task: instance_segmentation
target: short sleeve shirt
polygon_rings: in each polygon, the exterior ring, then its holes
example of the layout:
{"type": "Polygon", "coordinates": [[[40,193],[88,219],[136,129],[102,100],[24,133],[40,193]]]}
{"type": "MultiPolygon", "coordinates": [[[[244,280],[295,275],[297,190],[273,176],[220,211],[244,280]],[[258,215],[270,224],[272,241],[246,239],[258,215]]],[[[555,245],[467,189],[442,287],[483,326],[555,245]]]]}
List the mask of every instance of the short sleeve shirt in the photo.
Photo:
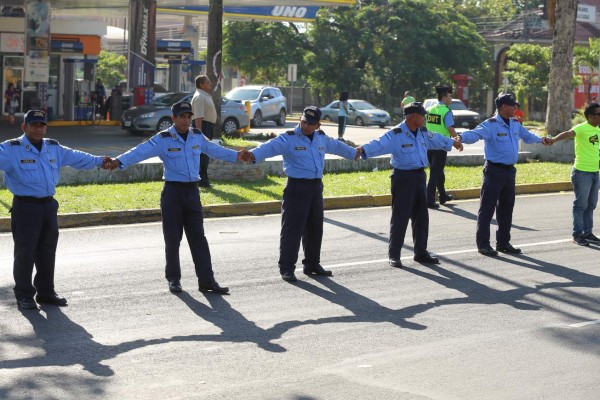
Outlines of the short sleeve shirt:
{"type": "Polygon", "coordinates": [[[599,171],[599,161],[600,163],[599,149],[600,127],[595,127],[586,122],[575,126],[572,130],[575,132],[574,144],[575,148],[575,169],[586,172],[595,172],[599,171]]]}
{"type": "Polygon", "coordinates": [[[195,118],[201,118],[206,121],[215,124],[217,121],[217,115],[215,106],[211,96],[207,93],[200,89],[197,89],[192,99],[192,110],[195,118]]]}

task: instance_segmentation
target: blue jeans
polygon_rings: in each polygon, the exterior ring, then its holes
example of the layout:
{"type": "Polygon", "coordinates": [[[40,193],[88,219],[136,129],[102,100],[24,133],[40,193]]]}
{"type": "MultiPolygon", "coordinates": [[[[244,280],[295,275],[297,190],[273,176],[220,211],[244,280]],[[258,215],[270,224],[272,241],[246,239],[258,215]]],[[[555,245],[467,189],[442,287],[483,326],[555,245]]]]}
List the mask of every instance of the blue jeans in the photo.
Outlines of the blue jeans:
{"type": "Polygon", "coordinates": [[[600,186],[599,176],[599,172],[585,172],[572,168],[571,181],[573,185],[575,197],[573,204],[573,236],[575,237],[592,232],[593,224],[593,213],[598,201],[598,194],[600,186]]]}

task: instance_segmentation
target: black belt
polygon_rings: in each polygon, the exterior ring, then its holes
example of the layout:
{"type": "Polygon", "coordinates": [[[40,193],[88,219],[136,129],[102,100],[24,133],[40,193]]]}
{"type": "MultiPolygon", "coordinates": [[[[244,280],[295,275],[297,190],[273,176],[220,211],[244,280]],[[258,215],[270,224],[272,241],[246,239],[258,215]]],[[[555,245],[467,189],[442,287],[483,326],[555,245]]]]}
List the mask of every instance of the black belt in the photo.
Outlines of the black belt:
{"type": "Polygon", "coordinates": [[[301,182],[321,182],[322,179],[320,178],[316,178],[312,179],[308,178],[298,178],[288,177],[289,180],[301,182]]]}
{"type": "Polygon", "coordinates": [[[394,172],[403,173],[420,172],[424,172],[425,170],[426,169],[422,167],[422,168],[413,169],[405,170],[394,168],[394,172]]]}
{"type": "Polygon", "coordinates": [[[165,181],[165,185],[183,187],[192,188],[196,188],[198,184],[198,182],[196,181],[191,182],[171,181],[165,181]]]}
{"type": "Polygon", "coordinates": [[[487,163],[494,166],[505,169],[511,169],[515,166],[512,164],[507,164],[497,163],[487,160],[487,163]]]}
{"type": "Polygon", "coordinates": [[[52,201],[54,199],[53,196],[41,197],[23,196],[15,195],[14,198],[19,200],[22,201],[27,202],[44,203],[52,201]]]}

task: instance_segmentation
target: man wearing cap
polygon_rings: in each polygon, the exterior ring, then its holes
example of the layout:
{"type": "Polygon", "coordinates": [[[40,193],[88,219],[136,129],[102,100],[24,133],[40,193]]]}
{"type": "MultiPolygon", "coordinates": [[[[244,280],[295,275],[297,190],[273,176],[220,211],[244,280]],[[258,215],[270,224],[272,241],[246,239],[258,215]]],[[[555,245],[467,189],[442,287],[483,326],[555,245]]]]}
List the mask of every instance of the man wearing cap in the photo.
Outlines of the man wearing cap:
{"type": "Polygon", "coordinates": [[[250,161],[258,162],[277,155],[283,155],[283,169],[288,178],[283,194],[282,209],[282,221],[280,239],[280,257],[278,263],[282,279],[288,282],[296,282],[295,267],[301,241],[304,250],[303,269],[304,274],[331,276],[332,272],[323,268],[320,264],[320,254],[323,232],[323,188],[322,179],[326,152],[350,159],[356,159],[357,150],[326,135],[320,128],[321,111],[318,107],[310,106],[304,109],[298,126],[293,130],[288,131],[250,151],[246,159],[250,161]]]}
{"type": "Polygon", "coordinates": [[[515,182],[516,170],[514,166],[518,160],[519,140],[528,143],[541,143],[545,145],[553,144],[546,138],[541,138],[525,129],[514,117],[517,103],[511,94],[500,93],[495,100],[497,111],[495,115],[483,122],[471,131],[466,131],[457,135],[462,143],[471,144],[484,139],[484,156],[485,160],[477,224],[476,240],[479,253],[488,256],[498,256],[498,251],[517,255],[521,250],[510,245],[511,237],[510,233],[515,197],[515,182]],[[490,246],[490,223],[495,211],[498,228],[496,235],[496,251],[490,246]]]}
{"type": "Polygon", "coordinates": [[[182,293],[179,249],[184,228],[190,248],[198,280],[199,290],[203,292],[211,291],[225,295],[229,289],[221,286],[215,281],[208,243],[204,233],[202,208],[198,187],[200,159],[201,154],[205,153],[212,157],[233,163],[240,159],[245,150],[238,153],[213,143],[203,135],[199,129],[190,128],[193,115],[190,102],[178,102],[171,107],[173,124],[170,128],[158,133],[149,140],[129,150],[112,161],[112,169],[119,168],[123,169],[146,159],[157,156],[163,161],[165,185],[161,194],[161,209],[166,258],[165,274],[171,293],[182,293]]]}
{"type": "Polygon", "coordinates": [[[600,239],[593,234],[593,214],[598,202],[598,193],[600,188],[599,169],[600,157],[599,153],[600,131],[600,103],[591,103],[584,109],[585,122],[574,126],[571,130],[563,132],[550,140],[554,142],[574,138],[574,147],[575,159],[571,174],[571,181],[573,186],[575,198],[572,209],[573,231],[573,242],[581,246],[588,246],[592,243],[600,245],[600,239]]]}
{"type": "Polygon", "coordinates": [[[388,254],[390,267],[403,268],[400,258],[409,218],[412,222],[412,231],[414,243],[414,260],[418,262],[435,264],[439,263],[439,259],[428,252],[427,247],[429,222],[427,204],[425,168],[428,164],[427,149],[444,149],[448,151],[454,148],[462,151],[462,145],[450,137],[446,137],[434,132],[429,132],[424,128],[426,111],[420,102],[413,102],[404,108],[405,120],[379,138],[358,148],[363,159],[391,153],[391,163],[394,169],[391,179],[392,183],[392,211],[388,254]]]}
{"type": "MultiPolygon", "coordinates": [[[[428,111],[426,127],[428,131],[435,132],[443,136],[455,138],[457,135],[454,126],[453,114],[449,106],[452,102],[452,87],[447,85],[440,85],[435,87],[438,99],[438,104],[431,106],[428,111]]],[[[453,200],[453,196],[445,192],[445,177],[444,170],[447,158],[447,150],[428,150],[427,155],[430,168],[430,172],[429,181],[427,187],[427,202],[428,208],[435,209],[439,208],[439,204],[435,200],[436,188],[439,193],[439,201],[442,205],[449,201],[453,200]]]]}
{"type": "Polygon", "coordinates": [[[11,227],[14,243],[14,258],[13,273],[15,281],[14,293],[19,307],[26,309],[37,309],[37,303],[44,303],[62,306],[67,306],[67,300],[57,295],[54,284],[55,257],[59,233],[57,218],[58,203],[54,198],[61,167],[68,166],[78,169],[89,169],[102,166],[111,159],[105,157],[95,156],[60,145],[56,140],[44,138],[47,128],[46,112],[39,110],[29,110],[24,117],[24,122],[21,126],[24,133],[21,137],[0,143],[0,169],[4,170],[7,187],[14,196],[11,211],[11,227]],[[36,273],[32,283],[32,273],[35,265],[36,273]]]}
{"type": "MultiPolygon", "coordinates": [[[[198,75],[195,80],[195,84],[197,89],[191,101],[194,115],[194,126],[202,131],[202,132],[208,139],[212,140],[214,127],[217,121],[217,112],[211,94],[212,84],[207,75],[198,75]]],[[[202,153],[200,167],[200,180],[197,186],[206,187],[211,187],[208,175],[209,156],[202,153]]]]}

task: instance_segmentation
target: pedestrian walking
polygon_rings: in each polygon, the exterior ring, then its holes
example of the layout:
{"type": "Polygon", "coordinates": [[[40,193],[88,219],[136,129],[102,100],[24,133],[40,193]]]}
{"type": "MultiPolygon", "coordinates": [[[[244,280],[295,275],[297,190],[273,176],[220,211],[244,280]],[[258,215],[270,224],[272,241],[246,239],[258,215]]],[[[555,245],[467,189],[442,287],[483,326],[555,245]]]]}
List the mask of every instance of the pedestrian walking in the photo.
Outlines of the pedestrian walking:
{"type": "Polygon", "coordinates": [[[573,242],[581,246],[587,246],[591,243],[600,244],[600,239],[593,234],[593,213],[597,205],[600,186],[599,175],[599,168],[600,158],[599,154],[600,124],[600,103],[591,103],[584,110],[586,122],[578,124],[570,130],[560,133],[550,141],[554,142],[574,138],[575,159],[571,174],[571,181],[573,186],[575,197],[572,210],[573,228],[573,242]]]}
{"type": "Polygon", "coordinates": [[[322,243],[324,210],[323,205],[323,186],[322,179],[326,153],[332,153],[348,159],[356,159],[357,150],[340,141],[327,136],[320,128],[321,111],[318,107],[310,106],[304,109],[298,126],[293,130],[288,131],[250,151],[246,157],[247,161],[259,162],[267,158],[283,154],[283,169],[288,178],[283,194],[282,209],[282,219],[280,239],[280,255],[278,263],[282,279],[288,282],[296,282],[295,268],[301,241],[304,252],[303,274],[331,276],[332,272],[323,268],[320,264],[320,252],[322,243]]]}
{"type": "MultiPolygon", "coordinates": [[[[438,100],[438,104],[429,107],[428,111],[426,127],[428,131],[435,132],[443,136],[448,137],[456,138],[457,136],[454,126],[454,121],[452,111],[449,106],[452,102],[452,87],[448,85],[439,85],[435,87],[438,100]]],[[[439,208],[439,204],[445,205],[446,202],[453,200],[453,196],[445,191],[445,173],[444,171],[447,159],[447,150],[428,150],[427,155],[430,167],[429,176],[429,181],[427,187],[427,200],[428,208],[433,209],[439,208]],[[435,202],[436,188],[439,194],[439,203],[435,202]]]]}
{"type": "Polygon", "coordinates": [[[349,96],[348,92],[341,92],[339,99],[338,124],[338,140],[344,140],[343,138],[349,115],[349,104],[348,102],[349,96]]]}
{"type": "Polygon", "coordinates": [[[14,83],[10,82],[4,94],[5,104],[5,111],[8,116],[8,121],[10,125],[15,125],[15,114],[19,106],[19,91],[15,87],[14,83]]]}
{"type": "Polygon", "coordinates": [[[427,205],[426,178],[425,169],[428,165],[427,154],[428,149],[444,149],[448,151],[454,148],[462,151],[462,145],[453,139],[424,129],[426,111],[420,102],[414,102],[407,105],[404,109],[405,120],[401,123],[387,132],[379,138],[359,147],[360,156],[365,159],[391,153],[391,163],[394,169],[391,178],[392,208],[388,254],[390,267],[403,268],[400,258],[409,219],[412,223],[412,233],[414,245],[414,260],[422,263],[439,264],[439,259],[427,251],[429,222],[427,205]]]}
{"type": "MultiPolygon", "coordinates": [[[[197,88],[192,100],[192,104],[194,116],[194,126],[198,129],[211,141],[214,136],[214,128],[217,121],[217,112],[212,97],[212,84],[209,78],[205,75],[196,76],[195,83],[197,88]]],[[[209,156],[205,154],[201,154],[200,179],[198,185],[202,187],[211,187],[210,181],[208,175],[209,156]]]]}
{"type": "Polygon", "coordinates": [[[203,212],[198,187],[200,160],[201,154],[206,153],[212,157],[233,163],[240,159],[245,150],[236,152],[213,143],[206,138],[199,129],[190,127],[193,115],[191,102],[179,102],[171,106],[173,124],[170,128],[156,134],[149,140],[133,148],[112,160],[111,168],[125,168],[152,157],[159,157],[163,162],[165,183],[162,191],[160,204],[166,257],[165,276],[168,282],[168,288],[173,293],[182,292],[181,279],[181,270],[179,252],[180,244],[184,229],[189,244],[198,280],[198,287],[201,292],[209,291],[222,294],[228,293],[229,288],[220,286],[215,280],[209,248],[203,225],[203,212]]]}
{"type": "Polygon", "coordinates": [[[96,156],[60,145],[56,140],[45,138],[47,130],[47,121],[46,112],[39,110],[30,110],[25,115],[21,127],[24,134],[18,138],[6,141],[0,144],[0,169],[4,170],[6,184],[13,197],[11,212],[11,227],[14,244],[14,256],[13,273],[15,282],[14,293],[19,307],[25,309],[37,309],[37,303],[44,303],[61,306],[67,306],[67,300],[56,293],[54,280],[56,251],[59,233],[57,217],[58,203],[54,198],[60,174],[60,167],[67,166],[78,169],[90,169],[104,165],[110,158],[96,156]],[[35,265],[36,273],[32,284],[32,273],[35,265]]]}
{"type": "Polygon", "coordinates": [[[513,247],[510,242],[513,210],[515,202],[515,184],[516,170],[515,165],[518,160],[519,140],[528,143],[541,143],[545,145],[552,144],[549,138],[542,138],[530,132],[519,123],[514,116],[516,108],[516,101],[511,94],[500,93],[495,100],[497,110],[495,115],[480,124],[473,130],[458,134],[459,141],[466,144],[471,144],[484,139],[484,153],[485,163],[483,169],[483,175],[479,210],[477,220],[476,242],[479,253],[488,256],[497,256],[499,252],[515,254],[521,253],[521,249],[513,247]],[[498,227],[496,234],[496,251],[490,246],[490,223],[495,211],[498,227]]]}

